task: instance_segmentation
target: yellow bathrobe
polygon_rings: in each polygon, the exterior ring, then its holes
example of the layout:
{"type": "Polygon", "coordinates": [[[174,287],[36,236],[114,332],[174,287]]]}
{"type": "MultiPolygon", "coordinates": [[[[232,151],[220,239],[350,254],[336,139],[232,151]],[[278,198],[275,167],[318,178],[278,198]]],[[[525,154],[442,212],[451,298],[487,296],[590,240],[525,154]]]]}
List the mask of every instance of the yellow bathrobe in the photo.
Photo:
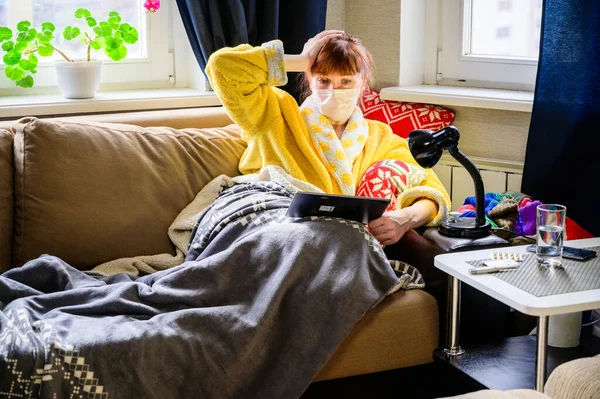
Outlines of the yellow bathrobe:
{"type": "MultiPolygon", "coordinates": [[[[338,194],[347,193],[340,178],[336,178],[336,165],[323,159],[322,151],[316,147],[300,109],[294,98],[284,91],[275,87],[287,83],[287,76],[283,61],[283,47],[281,41],[272,41],[257,47],[246,45],[221,49],[211,55],[206,68],[210,84],[221,100],[229,116],[242,130],[242,137],[248,145],[240,160],[239,169],[242,174],[258,173],[266,165],[278,165],[293,177],[311,183],[327,193],[338,194]]],[[[351,173],[352,181],[355,185],[371,165],[379,160],[399,160],[418,167],[408,148],[406,140],[393,134],[389,126],[381,122],[362,119],[362,113],[357,109],[367,134],[362,151],[356,155],[347,168],[351,173]]],[[[426,175],[418,187],[407,189],[398,200],[399,208],[409,206],[421,197],[430,198],[438,204],[439,213],[430,224],[436,224],[444,218],[449,208],[449,196],[433,171],[426,169],[426,175]]]]}

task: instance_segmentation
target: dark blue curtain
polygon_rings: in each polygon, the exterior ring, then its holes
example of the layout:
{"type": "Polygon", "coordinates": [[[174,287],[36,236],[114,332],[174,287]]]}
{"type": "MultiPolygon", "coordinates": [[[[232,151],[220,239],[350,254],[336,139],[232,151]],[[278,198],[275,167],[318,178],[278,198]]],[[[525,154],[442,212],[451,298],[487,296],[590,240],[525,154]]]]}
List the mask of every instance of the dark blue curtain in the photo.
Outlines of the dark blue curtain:
{"type": "MultiPolygon", "coordinates": [[[[223,47],[229,47],[244,43],[259,45],[269,40],[278,39],[283,41],[286,53],[293,54],[300,53],[305,42],[316,34],[325,29],[327,0],[304,0],[300,1],[278,0],[176,0],[192,48],[203,72],[210,54],[223,47]]],[[[299,92],[297,74],[289,74],[289,83],[284,88],[298,100],[299,92]]]]}
{"type": "Polygon", "coordinates": [[[600,236],[600,208],[597,203],[600,192],[600,0],[546,0],[544,6],[540,52],[534,102],[526,152],[522,191],[546,203],[559,203],[567,206],[567,215],[596,236],[600,236]]]}

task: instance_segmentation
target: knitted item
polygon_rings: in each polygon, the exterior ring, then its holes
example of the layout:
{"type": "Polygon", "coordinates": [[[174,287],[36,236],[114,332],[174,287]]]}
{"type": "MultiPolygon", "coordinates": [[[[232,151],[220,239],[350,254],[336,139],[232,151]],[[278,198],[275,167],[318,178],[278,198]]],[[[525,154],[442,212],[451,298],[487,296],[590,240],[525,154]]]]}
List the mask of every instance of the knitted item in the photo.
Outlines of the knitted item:
{"type": "MultiPolygon", "coordinates": [[[[532,236],[536,236],[537,212],[537,206],[542,204],[542,202],[538,200],[532,202],[528,201],[528,198],[524,198],[519,204],[520,209],[519,210],[520,218],[518,218],[514,224],[513,229],[514,232],[521,235],[532,236]],[[527,205],[521,207],[522,203],[527,205]]],[[[583,228],[572,219],[566,216],[565,227],[565,235],[564,239],[574,240],[588,238],[593,238],[593,235],[583,228]]]]}
{"type": "Polygon", "coordinates": [[[523,208],[525,206],[529,204],[534,201],[529,197],[524,197],[519,203],[519,208],[523,208]]]}
{"type": "Polygon", "coordinates": [[[401,194],[408,188],[419,186],[426,176],[423,170],[400,161],[388,160],[384,160],[375,163],[368,169],[362,177],[355,195],[360,196],[378,198],[389,198],[391,201],[386,211],[397,209],[397,197],[401,194]]]}
{"type": "Polygon", "coordinates": [[[503,202],[508,200],[515,201],[518,203],[526,198],[530,198],[528,196],[520,192],[512,191],[508,191],[503,193],[498,193],[496,198],[499,202],[503,202]]]}
{"type": "Polygon", "coordinates": [[[499,227],[507,229],[512,230],[513,224],[518,217],[518,202],[515,200],[504,198],[501,202],[490,211],[488,215],[499,227]]]}
{"type": "Polygon", "coordinates": [[[420,168],[409,163],[395,160],[383,160],[375,163],[369,168],[362,177],[355,195],[360,196],[379,198],[389,198],[391,202],[386,211],[401,209],[409,206],[419,199],[424,198],[429,198],[436,202],[438,206],[438,213],[431,222],[425,226],[434,226],[438,224],[446,218],[450,204],[444,195],[436,190],[423,184],[427,176],[427,172],[420,168]]]}
{"type": "MultiPolygon", "coordinates": [[[[572,218],[566,217],[565,228],[565,240],[574,240],[588,238],[593,238],[593,235],[586,230],[580,227],[572,218]]],[[[511,241],[511,245],[523,245],[530,244],[535,241],[536,237],[536,229],[534,224],[532,233],[526,235],[527,239],[519,236],[508,239],[511,241]]],[[[517,224],[515,222],[513,231],[518,232],[520,230],[517,224]]]]}
{"type": "Polygon", "coordinates": [[[468,204],[467,205],[463,205],[457,209],[457,213],[458,212],[462,214],[469,211],[474,211],[476,210],[475,206],[468,204]]]}
{"type": "Polygon", "coordinates": [[[528,245],[533,244],[536,242],[536,235],[529,235],[531,236],[520,237],[522,236],[510,237],[504,237],[509,240],[512,246],[528,245]]]}
{"type": "Polygon", "coordinates": [[[427,129],[435,131],[452,124],[455,116],[455,111],[435,105],[415,103],[390,101],[381,100],[379,93],[368,88],[363,92],[358,104],[366,118],[383,122],[390,126],[394,133],[406,139],[410,132],[417,129],[427,129]]]}
{"type": "Polygon", "coordinates": [[[515,223],[513,229],[514,232],[518,234],[527,236],[536,235],[536,228],[537,206],[542,204],[540,200],[536,200],[529,204],[519,210],[521,217],[521,223],[515,223]]]}
{"type": "MultiPolygon", "coordinates": [[[[484,211],[487,216],[489,212],[499,203],[497,198],[499,194],[495,193],[486,193],[484,197],[485,211],[484,211]]],[[[475,206],[476,206],[476,197],[474,196],[470,196],[472,197],[467,197],[464,202],[465,205],[468,204],[475,206]]]]}
{"type": "Polygon", "coordinates": [[[572,219],[566,216],[565,235],[565,240],[567,236],[569,240],[572,240],[588,238],[592,238],[594,237],[591,233],[584,229],[579,225],[572,219]]]}

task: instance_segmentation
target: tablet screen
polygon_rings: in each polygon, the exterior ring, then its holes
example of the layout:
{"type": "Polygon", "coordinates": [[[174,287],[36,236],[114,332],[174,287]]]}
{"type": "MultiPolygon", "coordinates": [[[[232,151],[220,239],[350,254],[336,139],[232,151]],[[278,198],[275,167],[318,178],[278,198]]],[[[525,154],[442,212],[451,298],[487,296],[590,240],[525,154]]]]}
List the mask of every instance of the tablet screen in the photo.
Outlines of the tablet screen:
{"type": "Polygon", "coordinates": [[[326,216],[348,219],[366,224],[370,221],[378,218],[382,216],[390,202],[390,199],[326,194],[318,193],[298,192],[293,199],[286,216],[293,217],[326,216]]]}

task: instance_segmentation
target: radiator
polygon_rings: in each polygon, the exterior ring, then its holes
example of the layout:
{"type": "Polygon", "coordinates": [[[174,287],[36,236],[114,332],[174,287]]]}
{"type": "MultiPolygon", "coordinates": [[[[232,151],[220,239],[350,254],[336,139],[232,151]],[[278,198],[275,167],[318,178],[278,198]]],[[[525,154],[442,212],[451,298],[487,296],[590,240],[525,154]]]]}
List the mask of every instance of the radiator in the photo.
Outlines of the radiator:
{"type": "MultiPolygon", "coordinates": [[[[523,163],[518,162],[472,157],[468,157],[479,169],[483,180],[485,192],[521,191],[521,184],[523,168],[523,163]]],[[[450,195],[452,203],[453,210],[455,210],[463,204],[466,197],[475,195],[475,191],[473,181],[468,173],[455,159],[445,153],[439,162],[433,169],[450,195]]]]}

